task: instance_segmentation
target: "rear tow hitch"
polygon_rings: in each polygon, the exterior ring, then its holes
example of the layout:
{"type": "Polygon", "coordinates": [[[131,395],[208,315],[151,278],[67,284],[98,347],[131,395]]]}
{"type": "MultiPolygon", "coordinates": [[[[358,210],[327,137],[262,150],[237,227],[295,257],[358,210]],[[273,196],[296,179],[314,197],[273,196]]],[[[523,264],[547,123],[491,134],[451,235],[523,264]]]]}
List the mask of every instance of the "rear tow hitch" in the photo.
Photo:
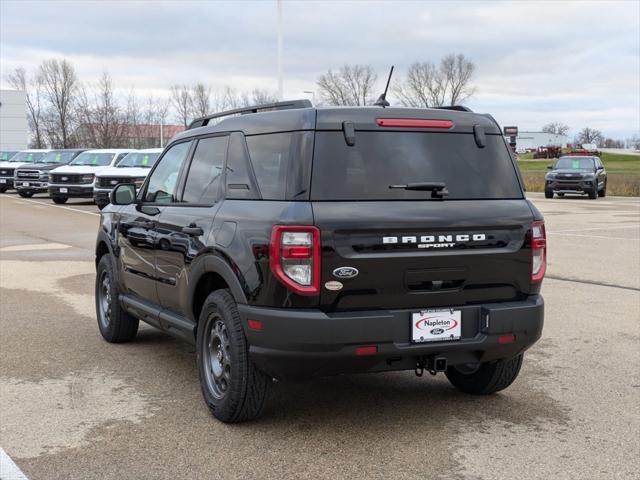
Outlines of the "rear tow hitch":
{"type": "Polygon", "coordinates": [[[444,357],[437,357],[433,356],[431,357],[421,357],[417,360],[415,372],[416,376],[421,377],[425,369],[431,374],[435,376],[439,372],[445,372],[447,369],[447,359],[444,357]]]}

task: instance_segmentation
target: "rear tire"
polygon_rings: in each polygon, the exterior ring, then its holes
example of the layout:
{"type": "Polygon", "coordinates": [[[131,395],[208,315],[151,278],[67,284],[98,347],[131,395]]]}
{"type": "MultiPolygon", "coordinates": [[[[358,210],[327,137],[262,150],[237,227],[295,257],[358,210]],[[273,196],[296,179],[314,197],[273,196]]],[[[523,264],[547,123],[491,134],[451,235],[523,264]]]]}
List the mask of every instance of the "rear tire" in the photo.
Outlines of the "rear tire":
{"type": "Polygon", "coordinates": [[[549,199],[553,198],[554,194],[553,190],[550,190],[546,189],[544,193],[545,193],[545,198],[549,199]]]}
{"type": "Polygon", "coordinates": [[[133,340],[137,334],[139,323],[138,319],[130,315],[121,307],[118,296],[118,288],[113,269],[111,255],[105,254],[101,258],[98,264],[96,276],[95,293],[96,313],[100,332],[104,339],[111,343],[121,343],[133,340]]]}
{"type": "Polygon", "coordinates": [[[57,204],[63,204],[67,202],[68,198],[69,197],[56,196],[52,196],[51,198],[54,203],[57,204]]]}
{"type": "Polygon", "coordinates": [[[27,191],[20,191],[19,189],[18,193],[20,197],[25,198],[32,198],[35,192],[27,191]]]}
{"type": "Polygon", "coordinates": [[[223,422],[231,423],[254,420],[262,413],[271,390],[272,379],[256,368],[249,356],[249,349],[235,301],[228,290],[217,290],[206,298],[199,319],[196,346],[198,371],[204,400],[214,416],[223,422]]]}
{"type": "Polygon", "coordinates": [[[511,385],[518,375],[523,361],[523,355],[521,354],[510,359],[499,360],[494,362],[483,363],[475,370],[465,373],[463,368],[459,368],[454,366],[448,368],[445,373],[448,379],[457,389],[469,394],[480,395],[488,395],[502,390],[511,385]]]}

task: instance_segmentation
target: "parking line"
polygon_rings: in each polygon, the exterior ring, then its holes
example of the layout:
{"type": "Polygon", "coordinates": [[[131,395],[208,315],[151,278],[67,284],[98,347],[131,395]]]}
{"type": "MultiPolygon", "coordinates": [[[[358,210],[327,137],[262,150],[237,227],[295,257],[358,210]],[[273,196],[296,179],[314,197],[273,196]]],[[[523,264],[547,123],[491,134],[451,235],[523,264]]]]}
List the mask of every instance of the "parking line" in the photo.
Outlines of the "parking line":
{"type": "Polygon", "coordinates": [[[580,232],[588,231],[601,230],[623,229],[630,228],[635,228],[640,229],[640,224],[636,225],[616,226],[604,227],[590,228],[580,229],[562,230],[558,232],[553,232],[556,233],[580,232]]]}
{"type": "Polygon", "coordinates": [[[81,210],[71,207],[60,205],[50,204],[42,202],[35,200],[21,198],[9,197],[2,197],[7,198],[20,202],[27,202],[48,207],[63,209],[81,213],[97,216],[101,215],[99,213],[92,212],[81,210]]]}
{"type": "Polygon", "coordinates": [[[0,446],[0,480],[29,480],[26,476],[3,449],[0,446]]]}
{"type": "Polygon", "coordinates": [[[571,236],[576,237],[597,238],[613,240],[632,240],[637,242],[639,238],[625,237],[614,237],[608,236],[590,235],[586,235],[570,233],[568,233],[546,232],[550,235],[571,236]]]}

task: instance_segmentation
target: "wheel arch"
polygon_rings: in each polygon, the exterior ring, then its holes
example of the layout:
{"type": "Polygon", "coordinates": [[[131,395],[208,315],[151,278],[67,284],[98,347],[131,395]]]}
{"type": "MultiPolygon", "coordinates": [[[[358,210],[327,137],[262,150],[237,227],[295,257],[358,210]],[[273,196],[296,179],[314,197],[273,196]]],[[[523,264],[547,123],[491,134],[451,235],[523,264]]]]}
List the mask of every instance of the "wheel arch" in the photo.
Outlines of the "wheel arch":
{"type": "Polygon", "coordinates": [[[195,274],[192,284],[194,286],[190,289],[189,298],[193,319],[197,324],[204,301],[211,292],[220,289],[228,289],[236,302],[240,304],[247,304],[247,296],[242,288],[240,281],[229,264],[223,259],[216,255],[208,255],[199,263],[199,267],[191,273],[195,274]]]}

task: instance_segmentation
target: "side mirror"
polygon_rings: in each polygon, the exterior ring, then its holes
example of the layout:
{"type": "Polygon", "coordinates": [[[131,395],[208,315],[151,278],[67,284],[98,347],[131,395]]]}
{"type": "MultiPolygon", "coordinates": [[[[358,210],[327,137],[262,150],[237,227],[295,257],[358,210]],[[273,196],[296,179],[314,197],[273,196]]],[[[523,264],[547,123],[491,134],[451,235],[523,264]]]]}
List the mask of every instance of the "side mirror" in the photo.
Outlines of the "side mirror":
{"type": "Polygon", "coordinates": [[[134,203],[136,199],[136,188],[135,184],[121,183],[116,186],[110,193],[110,203],[114,205],[128,205],[134,203]]]}
{"type": "Polygon", "coordinates": [[[604,167],[600,165],[601,166],[597,166],[597,170],[603,170],[604,168],[604,167]]]}
{"type": "Polygon", "coordinates": [[[547,168],[548,170],[552,170],[553,169],[553,165],[548,165],[547,168]]]}

